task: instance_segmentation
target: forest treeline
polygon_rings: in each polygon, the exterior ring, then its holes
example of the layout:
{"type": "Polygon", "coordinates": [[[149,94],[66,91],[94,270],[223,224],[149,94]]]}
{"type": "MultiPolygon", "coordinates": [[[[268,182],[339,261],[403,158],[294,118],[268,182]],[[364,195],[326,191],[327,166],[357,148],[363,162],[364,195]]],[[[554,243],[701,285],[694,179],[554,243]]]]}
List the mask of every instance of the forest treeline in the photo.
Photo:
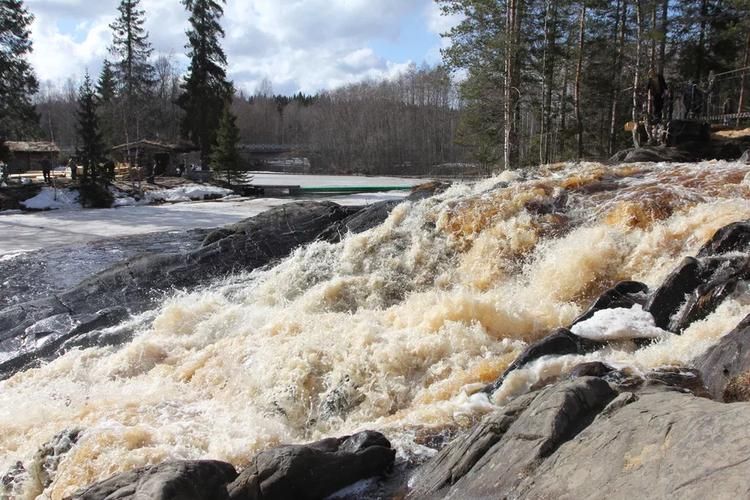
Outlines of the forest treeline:
{"type": "Polygon", "coordinates": [[[467,76],[460,86],[463,108],[459,140],[470,146],[476,158],[486,163],[510,167],[578,158],[603,158],[630,144],[630,136],[622,129],[626,121],[640,119],[646,101],[645,88],[650,75],[662,75],[678,96],[679,90],[692,83],[705,92],[712,86],[712,76],[738,69],[724,83],[737,101],[721,103],[737,109],[747,110],[747,68],[750,64],[750,0],[437,0],[446,14],[461,16],[462,20],[447,35],[452,45],[443,52],[448,68],[466,71],[467,76]]]}
{"type": "MultiPolygon", "coordinates": [[[[398,174],[429,173],[439,164],[475,162],[488,171],[579,158],[603,159],[632,142],[624,123],[639,119],[645,100],[645,87],[650,75],[659,74],[677,91],[689,83],[706,90],[714,76],[734,71],[724,82],[732,91],[723,106],[746,111],[749,102],[747,68],[750,64],[750,0],[435,0],[445,13],[459,20],[445,36],[448,42],[441,66],[413,66],[393,79],[363,82],[311,95],[276,96],[267,81],[250,95],[236,91],[226,77],[227,61],[221,46],[222,0],[180,0],[191,15],[187,47],[191,63],[186,73],[171,56],[154,55],[143,24],[145,14],[138,0],[121,0],[108,60],[87,91],[82,74],[61,85],[37,84],[25,58],[30,48],[28,32],[32,15],[20,0],[0,0],[0,22],[16,23],[14,51],[1,51],[0,74],[15,73],[23,84],[15,95],[27,104],[15,107],[17,119],[0,122],[0,138],[53,140],[66,149],[84,150],[80,111],[87,98],[94,99],[97,133],[87,137],[100,143],[92,150],[99,155],[113,146],[144,138],[173,142],[189,141],[199,148],[204,162],[211,163],[219,134],[249,144],[294,144],[303,146],[321,170],[398,174]],[[219,132],[221,124],[238,129],[219,132]],[[221,119],[228,112],[233,119],[221,119]]],[[[226,150],[223,158],[234,157],[226,150]]]]}
{"type": "MultiPolygon", "coordinates": [[[[272,144],[301,145],[304,153],[314,157],[314,168],[342,172],[377,173],[429,173],[435,165],[468,161],[468,150],[454,140],[461,115],[461,106],[457,87],[445,68],[413,65],[394,79],[362,82],[311,95],[299,93],[289,96],[275,94],[269,81],[262,82],[251,95],[238,91],[232,99],[231,110],[237,120],[240,144],[272,144]]],[[[176,103],[181,91],[181,76],[173,57],[160,56],[155,60],[156,78],[149,108],[153,110],[143,136],[174,143],[182,139],[180,124],[185,113],[176,103]]],[[[78,83],[71,79],[62,86],[43,83],[35,101],[41,124],[41,136],[71,150],[81,141],[77,132],[78,83]]],[[[102,114],[100,122],[112,145],[125,143],[125,134],[116,111],[108,115],[102,114]]]]}

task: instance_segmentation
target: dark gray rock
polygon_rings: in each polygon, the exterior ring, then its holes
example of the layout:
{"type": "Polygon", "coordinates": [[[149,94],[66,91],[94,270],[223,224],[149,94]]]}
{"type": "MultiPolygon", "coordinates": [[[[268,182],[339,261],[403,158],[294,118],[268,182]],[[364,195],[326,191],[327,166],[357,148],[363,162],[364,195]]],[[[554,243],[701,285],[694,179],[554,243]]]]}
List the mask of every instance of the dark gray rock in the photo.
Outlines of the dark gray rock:
{"type": "Polygon", "coordinates": [[[705,386],[711,397],[720,401],[725,400],[725,392],[728,386],[733,379],[750,371],[750,316],[747,316],[728,334],[723,337],[703,354],[692,363],[700,372],[705,386]]]}
{"type": "Polygon", "coordinates": [[[569,374],[569,378],[577,378],[586,376],[603,377],[615,371],[615,368],[602,362],[587,362],[576,365],[569,374]]]}
{"type": "Polygon", "coordinates": [[[680,146],[678,145],[688,146],[696,144],[705,144],[711,141],[710,125],[708,123],[691,120],[671,120],[666,127],[666,146],[680,146]]]}
{"type": "Polygon", "coordinates": [[[422,467],[412,479],[412,498],[514,498],[512,493],[523,479],[568,441],[575,438],[617,394],[608,383],[599,378],[583,377],[546,388],[538,392],[521,397],[504,408],[488,416],[470,432],[458,438],[422,467]]]}
{"type": "Polygon", "coordinates": [[[597,311],[616,308],[630,308],[634,305],[638,304],[643,305],[647,299],[648,287],[644,283],[633,281],[622,281],[600,295],[589,307],[589,308],[576,318],[571,325],[571,327],[576,324],[591,318],[597,311]]]}
{"type": "Polygon", "coordinates": [[[262,452],[255,456],[250,465],[227,487],[231,500],[247,500],[320,499],[360,480],[383,475],[393,466],[395,453],[387,439],[381,433],[366,431],[350,436],[326,439],[307,445],[293,445],[283,446],[262,452]]]}
{"type": "Polygon", "coordinates": [[[616,154],[610,160],[611,163],[619,163],[626,162],[630,163],[643,162],[695,162],[701,160],[694,153],[674,147],[658,146],[646,146],[638,148],[630,149],[616,154]]]}
{"type": "Polygon", "coordinates": [[[124,500],[128,499],[137,500],[143,499],[156,500],[220,500],[228,498],[226,485],[237,477],[237,473],[232,465],[224,462],[223,461],[169,461],[153,466],[149,466],[122,473],[95,484],[74,494],[71,498],[77,500],[124,500]]]}
{"type": "Polygon", "coordinates": [[[701,258],[715,256],[730,252],[746,252],[750,251],[750,222],[746,221],[740,221],[730,224],[718,230],[706,244],[698,252],[697,257],[701,258]]]}
{"type": "Polygon", "coordinates": [[[494,393],[502,384],[508,374],[541,357],[550,355],[583,354],[594,351],[607,344],[604,342],[600,342],[583,338],[573,334],[570,330],[563,328],[559,328],[544,338],[530,345],[514,360],[497,380],[483,389],[483,392],[490,394],[494,393]]]}
{"type": "Polygon", "coordinates": [[[348,233],[357,234],[368,230],[381,224],[389,215],[392,209],[402,202],[397,200],[389,200],[380,202],[374,203],[358,210],[344,219],[333,225],[320,235],[320,239],[334,243],[341,241],[348,233]]]}
{"type": "MultiPolygon", "coordinates": [[[[193,251],[179,254],[157,254],[137,257],[103,271],[60,294],[0,310],[0,352],[17,352],[17,355],[0,364],[0,378],[6,377],[40,359],[59,355],[58,346],[77,337],[120,322],[125,309],[130,313],[142,312],[154,306],[163,295],[177,289],[188,289],[235,272],[254,269],[286,256],[298,246],[313,241],[329,226],[345,218],[349,212],[333,202],[297,202],[274,208],[259,215],[228,227],[231,234],[193,251]]],[[[89,335],[89,341],[96,341],[89,335]]]]}
{"type": "MultiPolygon", "coordinates": [[[[363,207],[353,209],[351,215],[330,227],[319,236],[320,239],[334,243],[341,241],[348,234],[357,234],[373,228],[383,223],[394,208],[402,202],[401,200],[389,200],[379,202],[363,207]]],[[[430,182],[415,187],[412,192],[404,201],[417,201],[428,198],[447,189],[451,184],[439,182],[430,182]]]]}
{"type": "Polygon", "coordinates": [[[653,315],[656,326],[663,329],[668,329],[671,317],[677,312],[681,304],[685,302],[686,296],[694,291],[703,281],[703,272],[701,264],[696,258],[688,257],[672,272],[658,289],[651,296],[644,309],[653,315]]]}
{"type": "Polygon", "coordinates": [[[703,259],[704,267],[712,272],[710,278],[704,278],[704,282],[697,286],[686,298],[679,311],[671,318],[668,329],[676,333],[680,333],[691,324],[696,321],[704,318],[714,311],[727,297],[734,293],[740,283],[750,278],[750,256],[740,256],[734,257],[703,259]]]}

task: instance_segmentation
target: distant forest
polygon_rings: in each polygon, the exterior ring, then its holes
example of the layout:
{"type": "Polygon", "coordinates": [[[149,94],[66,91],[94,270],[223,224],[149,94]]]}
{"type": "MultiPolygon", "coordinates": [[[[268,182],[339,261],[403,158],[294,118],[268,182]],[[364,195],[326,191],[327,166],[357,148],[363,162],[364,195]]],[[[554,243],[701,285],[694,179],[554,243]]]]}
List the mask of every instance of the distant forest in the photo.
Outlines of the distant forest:
{"type": "MultiPolygon", "coordinates": [[[[639,120],[645,105],[645,88],[651,75],[661,75],[677,96],[685,87],[715,93],[712,106],[736,112],[750,109],[750,0],[436,0],[447,15],[455,16],[457,23],[445,36],[448,43],[440,67],[413,66],[394,79],[364,82],[310,95],[276,96],[267,82],[250,95],[234,91],[223,73],[228,64],[218,41],[224,36],[219,24],[222,1],[182,0],[193,15],[189,34],[191,66],[186,74],[169,56],[153,57],[138,0],[122,0],[118,10],[141,30],[135,40],[124,39],[125,27],[113,23],[112,63],[106,63],[101,75],[93,79],[99,125],[104,148],[145,137],[172,142],[189,140],[198,145],[207,161],[217,138],[215,132],[224,101],[235,118],[241,144],[300,144],[315,152],[318,166],[334,171],[399,174],[430,173],[440,164],[473,162],[487,171],[580,158],[602,159],[631,144],[631,135],[624,130],[625,122],[639,120]],[[213,53],[201,55],[199,39],[211,40],[213,53]],[[134,60],[142,71],[126,74],[134,60]],[[218,71],[213,79],[205,77],[206,69],[218,71]],[[200,8],[211,14],[201,18],[200,8]]],[[[16,135],[51,140],[68,149],[80,148],[78,126],[81,97],[80,81],[71,79],[62,87],[42,82],[31,95],[39,126],[16,130],[16,135]]],[[[20,0],[0,0],[21,6],[20,0]]]]}
{"type": "MultiPolygon", "coordinates": [[[[302,145],[316,154],[315,166],[339,172],[382,173],[428,173],[433,165],[467,160],[467,150],[455,141],[461,115],[457,87],[443,67],[412,67],[393,80],[363,82],[312,95],[297,94],[292,96],[274,95],[270,82],[264,81],[252,95],[236,92],[230,108],[237,119],[241,144],[279,144],[302,145]]],[[[160,56],[154,63],[157,77],[148,102],[144,103],[152,112],[146,113],[139,132],[142,137],[177,142],[182,138],[181,125],[185,112],[177,104],[182,76],[172,59],[160,56]]],[[[63,148],[73,150],[78,143],[77,125],[78,83],[71,79],[61,88],[48,83],[42,84],[35,102],[41,125],[41,138],[57,142],[63,148]]],[[[100,121],[108,143],[114,145],[125,143],[125,135],[116,109],[108,115],[102,114],[100,121]]]]}

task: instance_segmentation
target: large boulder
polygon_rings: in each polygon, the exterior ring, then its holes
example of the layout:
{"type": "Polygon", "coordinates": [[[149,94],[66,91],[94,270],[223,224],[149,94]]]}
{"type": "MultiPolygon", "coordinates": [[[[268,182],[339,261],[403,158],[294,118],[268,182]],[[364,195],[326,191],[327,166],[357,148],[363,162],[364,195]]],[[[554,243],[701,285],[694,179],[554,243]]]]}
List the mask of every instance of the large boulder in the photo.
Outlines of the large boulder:
{"type": "Polygon", "coordinates": [[[203,460],[201,461],[168,461],[157,465],[144,467],[116,475],[89,487],[74,494],[71,498],[75,500],[138,500],[142,499],[157,500],[222,500],[228,498],[226,486],[238,476],[232,464],[218,461],[203,460]]]}
{"type": "Polygon", "coordinates": [[[556,355],[582,354],[594,351],[606,345],[606,343],[587,339],[576,335],[566,328],[560,328],[555,330],[547,336],[540,340],[531,344],[519,354],[516,358],[508,367],[501,376],[492,383],[487,385],[482,391],[488,394],[492,394],[501,386],[508,374],[544,356],[556,355]]]}
{"type": "Polygon", "coordinates": [[[689,392],[664,385],[649,385],[637,392],[624,391],[618,395],[604,380],[583,377],[524,396],[489,415],[470,432],[456,439],[418,470],[410,481],[412,498],[472,498],[495,499],[518,498],[568,499],[589,498],[629,499],[634,498],[745,498],[750,496],[750,484],[746,479],[750,469],[750,435],[747,431],[750,421],[750,403],[728,405],[697,397],[689,392]]]}
{"type": "Polygon", "coordinates": [[[325,439],[308,445],[293,445],[283,446],[259,453],[251,463],[227,489],[232,500],[278,500],[291,499],[310,500],[324,498],[345,487],[361,480],[384,475],[394,464],[395,452],[389,442],[382,434],[370,430],[349,436],[325,439]]]}
{"type": "Polygon", "coordinates": [[[535,468],[567,441],[571,440],[592,421],[595,417],[617,394],[604,379],[590,377],[583,377],[546,388],[539,392],[521,397],[507,407],[489,415],[470,432],[456,439],[417,472],[411,481],[412,489],[411,496],[418,498],[509,498],[525,476],[532,474],[535,468]]]}
{"type": "Polygon", "coordinates": [[[120,322],[124,314],[140,312],[152,307],[167,293],[175,289],[188,289],[235,272],[255,269],[287,256],[297,247],[315,240],[326,228],[348,216],[349,211],[332,202],[298,202],[280,206],[228,227],[228,232],[219,239],[187,253],[145,255],[118,264],[85,280],[67,291],[27,303],[19,304],[0,310],[0,353],[14,353],[0,364],[0,378],[4,378],[41,358],[55,356],[65,348],[65,343],[88,334],[88,342],[96,342],[91,333],[120,322]]]}
{"type": "Polygon", "coordinates": [[[750,316],[747,316],[733,331],[723,337],[703,354],[692,363],[700,372],[706,388],[713,399],[721,401],[727,401],[741,399],[747,401],[747,397],[739,397],[742,392],[750,392],[750,316]]]}

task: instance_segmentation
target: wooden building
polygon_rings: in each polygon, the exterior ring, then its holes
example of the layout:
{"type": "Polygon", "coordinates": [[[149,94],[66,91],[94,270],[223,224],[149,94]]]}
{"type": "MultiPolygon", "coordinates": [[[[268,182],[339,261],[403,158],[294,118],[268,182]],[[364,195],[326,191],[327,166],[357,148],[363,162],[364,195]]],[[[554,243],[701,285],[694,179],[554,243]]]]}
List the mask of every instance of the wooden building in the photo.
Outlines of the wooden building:
{"type": "Polygon", "coordinates": [[[189,144],[173,144],[160,141],[144,139],[112,147],[113,160],[129,169],[133,169],[144,172],[144,176],[177,175],[178,167],[182,167],[183,171],[200,157],[194,147],[189,144]]]}
{"type": "Polygon", "coordinates": [[[9,171],[10,174],[18,174],[27,172],[33,170],[42,170],[41,163],[43,159],[48,159],[53,168],[57,165],[59,158],[60,150],[56,144],[51,142],[6,141],[5,146],[10,150],[10,157],[8,161],[9,171]]]}

